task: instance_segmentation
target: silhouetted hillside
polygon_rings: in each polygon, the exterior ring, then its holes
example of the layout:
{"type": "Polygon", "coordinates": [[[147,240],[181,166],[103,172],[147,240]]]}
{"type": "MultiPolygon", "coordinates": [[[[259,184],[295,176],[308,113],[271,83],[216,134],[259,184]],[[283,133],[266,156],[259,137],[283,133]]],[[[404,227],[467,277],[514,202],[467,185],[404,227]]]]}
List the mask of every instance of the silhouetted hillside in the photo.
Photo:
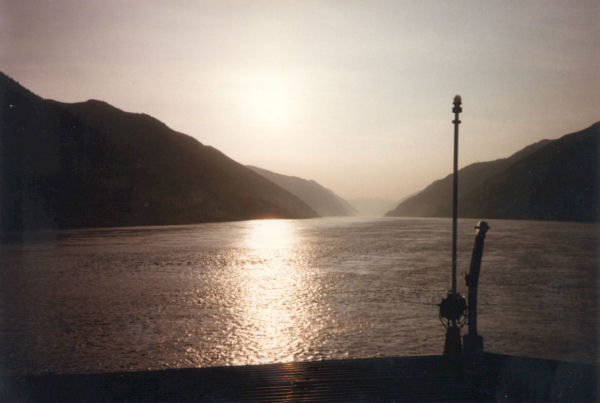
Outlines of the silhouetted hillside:
{"type": "Polygon", "coordinates": [[[126,113],[103,102],[92,100],[71,105],[43,99],[33,94],[0,72],[0,93],[2,132],[1,141],[1,228],[6,230],[160,224],[172,224],[271,217],[303,218],[316,216],[315,212],[299,199],[259,175],[230,159],[214,148],[203,145],[191,137],[174,131],[159,121],[145,114],[126,113]]]}
{"type": "Polygon", "coordinates": [[[260,168],[252,166],[247,167],[268,179],[279,186],[293,194],[303,201],[321,216],[349,216],[357,214],[356,210],[347,202],[332,191],[324,187],[312,180],[308,180],[296,177],[279,174],[260,168]]]}
{"type": "MultiPolygon", "coordinates": [[[[600,216],[598,191],[599,183],[598,156],[600,132],[600,121],[585,130],[567,135],[553,141],[544,140],[529,146],[508,158],[489,162],[472,164],[459,171],[459,193],[458,198],[459,216],[464,217],[584,221],[598,221],[600,216]]],[[[417,195],[401,203],[386,216],[451,216],[452,202],[452,174],[433,183],[417,195]]]]}

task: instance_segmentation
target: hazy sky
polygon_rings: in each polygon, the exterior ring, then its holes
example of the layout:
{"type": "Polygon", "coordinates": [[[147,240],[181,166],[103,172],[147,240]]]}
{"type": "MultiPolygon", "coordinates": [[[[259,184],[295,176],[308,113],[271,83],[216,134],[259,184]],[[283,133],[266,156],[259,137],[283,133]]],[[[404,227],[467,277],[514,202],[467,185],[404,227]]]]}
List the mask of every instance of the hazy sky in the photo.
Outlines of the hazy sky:
{"type": "Polygon", "coordinates": [[[224,152],[238,162],[315,180],[347,198],[372,196],[399,199],[452,172],[452,97],[458,92],[463,98],[460,150],[460,166],[507,156],[533,142],[580,130],[600,119],[600,3],[596,1],[260,1],[50,1],[0,0],[0,69],[40,96],[71,103],[92,98],[104,100],[123,110],[148,113],[172,127],[224,152]]]}

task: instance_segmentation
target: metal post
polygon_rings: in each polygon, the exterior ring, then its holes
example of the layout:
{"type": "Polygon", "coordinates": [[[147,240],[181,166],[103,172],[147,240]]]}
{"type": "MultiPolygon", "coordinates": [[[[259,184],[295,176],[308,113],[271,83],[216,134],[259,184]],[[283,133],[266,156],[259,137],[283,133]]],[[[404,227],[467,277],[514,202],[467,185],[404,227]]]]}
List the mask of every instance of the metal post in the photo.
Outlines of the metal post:
{"type": "Polygon", "coordinates": [[[452,230],[453,234],[452,243],[452,291],[456,293],[456,272],[457,250],[457,203],[458,181],[457,166],[458,168],[458,131],[460,122],[459,117],[459,113],[462,112],[461,102],[462,102],[460,95],[455,95],[453,103],[453,111],[455,115],[453,122],[454,126],[454,154],[453,177],[453,213],[452,230]]]}
{"type": "Polygon", "coordinates": [[[457,175],[458,157],[458,125],[460,124],[459,113],[462,112],[461,103],[461,97],[456,95],[453,102],[454,106],[452,111],[454,112],[454,173],[453,196],[452,247],[452,288],[448,293],[447,298],[443,298],[440,304],[440,319],[447,330],[444,348],[444,356],[456,358],[462,355],[462,350],[460,332],[460,321],[464,314],[466,307],[466,301],[456,290],[457,220],[457,199],[458,179],[457,175]]]}
{"type": "Polygon", "coordinates": [[[469,273],[465,275],[466,284],[468,287],[468,334],[472,336],[477,334],[477,291],[482,257],[485,238],[486,233],[490,228],[486,221],[480,221],[475,228],[476,234],[472,254],[469,273]]]}
{"type": "Polygon", "coordinates": [[[473,248],[469,273],[465,277],[466,283],[468,287],[468,334],[463,337],[465,358],[471,363],[474,363],[476,359],[480,356],[483,351],[483,338],[477,334],[477,292],[480,270],[484,244],[485,236],[490,227],[485,221],[480,221],[475,228],[476,232],[475,240],[473,248]]]}

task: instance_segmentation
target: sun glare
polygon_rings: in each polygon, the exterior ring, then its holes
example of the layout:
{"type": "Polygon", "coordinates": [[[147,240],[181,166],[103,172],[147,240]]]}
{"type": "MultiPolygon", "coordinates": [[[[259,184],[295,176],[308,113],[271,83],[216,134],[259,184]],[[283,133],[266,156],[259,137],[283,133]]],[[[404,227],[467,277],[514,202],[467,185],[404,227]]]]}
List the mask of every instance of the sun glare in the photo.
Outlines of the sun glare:
{"type": "Polygon", "coordinates": [[[243,107],[246,112],[247,117],[252,124],[263,128],[272,129],[279,129],[284,127],[289,123],[293,113],[293,99],[289,81],[279,76],[269,75],[251,77],[247,86],[244,96],[243,107]]]}
{"type": "Polygon", "coordinates": [[[288,220],[255,220],[250,222],[251,226],[246,242],[248,247],[265,257],[270,257],[270,253],[276,250],[286,249],[293,245],[295,238],[293,227],[288,220]]]}

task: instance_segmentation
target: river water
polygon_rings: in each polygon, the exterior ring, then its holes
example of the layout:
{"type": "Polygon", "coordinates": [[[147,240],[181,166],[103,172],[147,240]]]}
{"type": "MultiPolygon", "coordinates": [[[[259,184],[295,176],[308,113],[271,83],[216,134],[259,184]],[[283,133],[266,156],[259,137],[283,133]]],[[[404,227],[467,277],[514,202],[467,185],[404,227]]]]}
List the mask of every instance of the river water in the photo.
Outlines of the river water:
{"type": "MultiPolygon", "coordinates": [[[[441,354],[445,331],[439,321],[437,305],[451,285],[451,221],[447,219],[361,218],[323,218],[308,220],[268,220],[177,226],[72,230],[23,234],[22,241],[4,241],[1,251],[0,362],[4,373],[76,373],[233,365],[345,358],[441,354]]],[[[484,349],[492,352],[596,363],[598,359],[598,310],[599,224],[491,220],[483,257],[479,291],[479,332],[484,338],[484,349]]],[[[476,220],[459,220],[458,289],[465,296],[464,273],[468,270],[476,220]]]]}

